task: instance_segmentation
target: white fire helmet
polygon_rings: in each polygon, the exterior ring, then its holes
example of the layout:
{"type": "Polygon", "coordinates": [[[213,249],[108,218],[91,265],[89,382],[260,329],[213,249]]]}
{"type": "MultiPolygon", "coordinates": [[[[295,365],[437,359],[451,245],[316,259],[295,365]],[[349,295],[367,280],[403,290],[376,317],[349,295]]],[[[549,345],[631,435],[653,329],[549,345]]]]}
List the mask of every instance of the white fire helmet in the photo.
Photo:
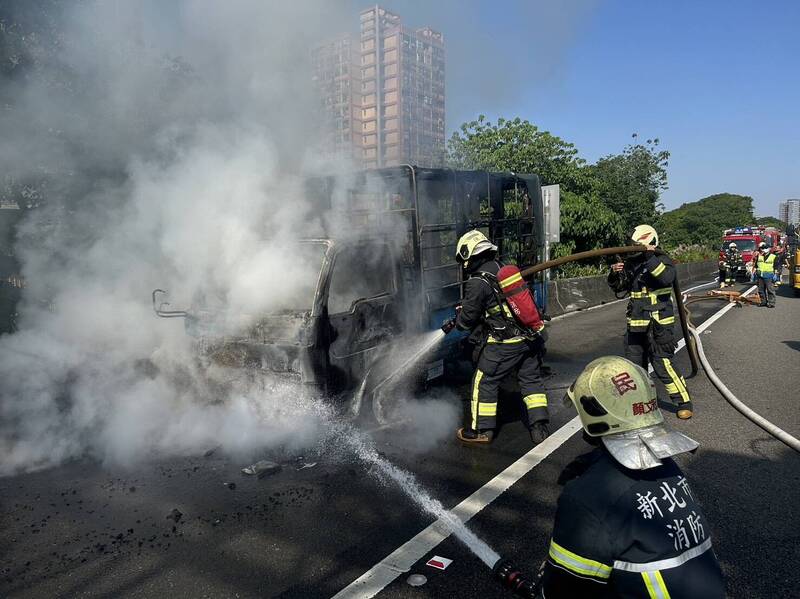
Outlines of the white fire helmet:
{"type": "Polygon", "coordinates": [[[735,242],[731,242],[729,245],[730,250],[731,249],[735,249],[737,248],[737,244],[735,242]]]}
{"type": "Polygon", "coordinates": [[[456,259],[462,263],[466,263],[474,256],[488,250],[497,252],[498,247],[490,242],[488,238],[479,230],[472,230],[461,236],[457,243],[456,259]]]}
{"type": "Polygon", "coordinates": [[[568,390],[567,397],[577,411],[586,434],[592,437],[599,437],[608,451],[620,464],[629,469],[642,470],[662,465],[662,459],[682,453],[694,451],[699,444],[687,436],[668,427],[658,406],[655,386],[648,374],[643,368],[624,358],[616,356],[604,356],[590,362],[568,390]]]}
{"type": "Polygon", "coordinates": [[[658,246],[659,244],[658,235],[656,231],[652,226],[645,224],[639,224],[633,231],[630,236],[633,244],[658,246]]]}

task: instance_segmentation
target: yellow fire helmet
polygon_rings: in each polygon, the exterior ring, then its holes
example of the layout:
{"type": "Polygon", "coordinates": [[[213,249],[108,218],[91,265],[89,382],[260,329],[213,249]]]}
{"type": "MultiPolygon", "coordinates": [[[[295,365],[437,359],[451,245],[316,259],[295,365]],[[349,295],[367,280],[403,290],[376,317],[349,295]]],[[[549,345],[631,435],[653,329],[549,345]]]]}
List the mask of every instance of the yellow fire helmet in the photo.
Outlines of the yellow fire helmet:
{"type": "Polygon", "coordinates": [[[659,243],[657,231],[651,226],[646,224],[640,224],[635,228],[631,234],[631,238],[634,244],[659,246],[659,243]]]}
{"type": "Polygon", "coordinates": [[[698,443],[686,436],[667,427],[658,405],[655,387],[647,372],[643,368],[624,358],[616,356],[604,356],[589,363],[567,392],[567,397],[577,411],[585,432],[592,437],[599,437],[611,455],[626,468],[640,470],[659,466],[662,459],[685,452],[693,451],[698,447],[698,443]]]}
{"type": "Polygon", "coordinates": [[[480,230],[472,230],[462,235],[457,244],[456,259],[464,264],[475,255],[487,250],[497,251],[498,247],[491,243],[485,235],[480,230]]]}

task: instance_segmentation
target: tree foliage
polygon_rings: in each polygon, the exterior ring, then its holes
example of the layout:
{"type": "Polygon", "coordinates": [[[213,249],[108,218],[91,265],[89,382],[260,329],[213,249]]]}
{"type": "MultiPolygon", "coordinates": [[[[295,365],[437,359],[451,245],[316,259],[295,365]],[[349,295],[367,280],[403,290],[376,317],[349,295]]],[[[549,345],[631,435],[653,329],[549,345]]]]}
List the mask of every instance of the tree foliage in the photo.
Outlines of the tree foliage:
{"type": "MultiPolygon", "coordinates": [[[[653,222],[660,207],[659,197],[666,184],[666,169],[669,153],[658,149],[658,139],[627,146],[621,154],[606,156],[593,165],[587,164],[574,145],[522,119],[498,119],[496,125],[481,115],[477,120],[463,124],[448,142],[449,165],[454,168],[536,173],[544,184],[559,184],[561,188],[561,242],[552,248],[553,256],[560,256],[623,242],[626,230],[641,222],[653,222]]],[[[586,269],[575,265],[564,268],[562,274],[583,273],[586,269]]]]}
{"type": "MultiPolygon", "coordinates": [[[[561,193],[561,242],[553,245],[550,252],[553,258],[604,247],[620,245],[624,239],[624,228],[623,219],[595,198],[582,196],[568,191],[561,193]]],[[[561,276],[577,276],[597,273],[599,261],[589,267],[575,263],[566,264],[558,270],[561,276]]]]}
{"type": "Polygon", "coordinates": [[[624,230],[620,216],[610,210],[597,199],[584,197],[570,192],[562,192],[561,197],[561,234],[562,242],[553,250],[556,257],[618,244],[624,240],[624,230]]]}
{"type": "Polygon", "coordinates": [[[453,134],[448,143],[448,162],[454,169],[475,169],[537,174],[544,184],[559,184],[568,191],[581,192],[587,190],[588,180],[584,160],[578,156],[578,151],[575,146],[519,117],[512,120],[500,118],[495,125],[481,114],[476,120],[463,124],[459,130],[453,134]]]}
{"type": "Polygon", "coordinates": [[[694,202],[682,204],[679,208],[662,214],[659,220],[658,227],[661,234],[661,244],[668,248],[683,245],[699,244],[708,247],[714,247],[718,244],[724,229],[747,224],[754,222],[753,209],[753,199],[748,196],[726,193],[709,196],[694,202]]]}
{"type": "Polygon", "coordinates": [[[771,216],[762,217],[756,218],[755,223],[759,225],[763,225],[769,227],[774,227],[780,230],[785,230],[786,226],[785,222],[775,217],[771,216]]]}
{"type": "Polygon", "coordinates": [[[592,177],[595,190],[600,199],[613,211],[622,216],[626,230],[632,230],[637,224],[654,222],[659,212],[663,207],[659,200],[661,192],[667,188],[667,171],[669,152],[659,148],[659,139],[647,139],[644,144],[636,143],[626,146],[621,154],[602,157],[592,168],[592,177]]]}

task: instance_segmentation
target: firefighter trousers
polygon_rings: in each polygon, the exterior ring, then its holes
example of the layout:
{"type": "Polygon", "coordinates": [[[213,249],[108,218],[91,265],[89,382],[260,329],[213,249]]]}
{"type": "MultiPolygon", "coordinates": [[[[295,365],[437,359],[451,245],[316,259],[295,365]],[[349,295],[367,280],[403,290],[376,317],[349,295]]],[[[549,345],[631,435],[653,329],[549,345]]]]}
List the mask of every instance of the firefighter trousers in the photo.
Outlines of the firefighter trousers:
{"type": "Polygon", "coordinates": [[[731,266],[726,267],[720,270],[719,282],[731,286],[735,284],[736,280],[736,272],[735,267],[731,266]]]}
{"type": "Polygon", "coordinates": [[[625,351],[625,357],[646,369],[651,365],[656,375],[664,385],[673,403],[677,405],[692,402],[684,378],[675,367],[672,360],[676,346],[674,339],[674,333],[671,326],[665,326],[651,323],[647,331],[639,332],[628,331],[626,336],[625,351]]]}
{"type": "Polygon", "coordinates": [[[496,422],[499,388],[504,378],[516,370],[528,421],[528,426],[538,421],[547,421],[548,417],[546,395],[542,390],[538,375],[539,357],[543,350],[544,344],[542,340],[532,341],[517,338],[501,342],[490,340],[483,349],[478,360],[477,368],[472,380],[468,428],[475,430],[496,429],[496,422]]]}

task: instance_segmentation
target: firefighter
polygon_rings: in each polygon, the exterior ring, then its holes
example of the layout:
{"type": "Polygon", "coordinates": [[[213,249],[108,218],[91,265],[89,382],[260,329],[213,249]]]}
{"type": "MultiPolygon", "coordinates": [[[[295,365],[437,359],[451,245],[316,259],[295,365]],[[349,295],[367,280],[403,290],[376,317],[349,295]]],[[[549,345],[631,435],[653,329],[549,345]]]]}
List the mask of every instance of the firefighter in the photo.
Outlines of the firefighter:
{"type": "Polygon", "coordinates": [[[735,242],[731,242],[726,250],[724,258],[720,265],[720,274],[719,279],[721,288],[728,286],[733,286],[735,282],[737,270],[742,263],[742,258],[735,242]]]}
{"type": "Polygon", "coordinates": [[[570,387],[565,398],[576,408],[583,427],[583,437],[596,448],[568,465],[558,482],[565,485],[559,498],[549,550],[538,581],[527,582],[506,562],[499,562],[494,571],[504,585],[528,597],[555,599],[629,598],[720,599],[725,597],[724,579],[712,546],[710,525],[698,501],[698,497],[672,456],[697,450],[698,442],[666,426],[657,402],[655,387],[644,368],[621,357],[607,356],[592,361],[570,387]]]}
{"type": "Polygon", "coordinates": [[[478,336],[476,352],[477,363],[471,386],[469,415],[466,425],[457,431],[457,439],[466,444],[486,444],[492,441],[496,427],[497,404],[500,384],[507,375],[516,370],[524,404],[528,429],[533,443],[538,444],[549,435],[547,399],[539,384],[539,369],[544,351],[544,325],[541,320],[535,330],[521,326],[515,319],[502,294],[497,275],[502,266],[497,259],[497,248],[479,230],[472,230],[461,237],[457,244],[456,259],[462,266],[466,280],[463,301],[454,323],[458,329],[473,332],[472,339],[478,336]]]}
{"type": "Polygon", "coordinates": [[[675,315],[671,296],[676,270],[670,258],[658,249],[658,234],[652,226],[643,224],[636,227],[631,235],[632,243],[644,246],[642,253],[630,254],[624,262],[614,264],[608,276],[609,285],[617,293],[630,293],[627,311],[627,330],[625,340],[625,357],[646,369],[650,363],[654,372],[664,385],[672,401],[677,407],[677,418],[688,419],[693,416],[693,406],[684,378],[671,361],[677,346],[675,330],[675,315]]]}
{"type": "Polygon", "coordinates": [[[760,242],[759,247],[759,251],[755,256],[753,262],[753,269],[761,300],[759,305],[763,307],[775,308],[775,295],[773,287],[774,282],[779,278],[779,264],[776,260],[776,255],[771,252],[771,248],[764,242],[760,242]]]}

